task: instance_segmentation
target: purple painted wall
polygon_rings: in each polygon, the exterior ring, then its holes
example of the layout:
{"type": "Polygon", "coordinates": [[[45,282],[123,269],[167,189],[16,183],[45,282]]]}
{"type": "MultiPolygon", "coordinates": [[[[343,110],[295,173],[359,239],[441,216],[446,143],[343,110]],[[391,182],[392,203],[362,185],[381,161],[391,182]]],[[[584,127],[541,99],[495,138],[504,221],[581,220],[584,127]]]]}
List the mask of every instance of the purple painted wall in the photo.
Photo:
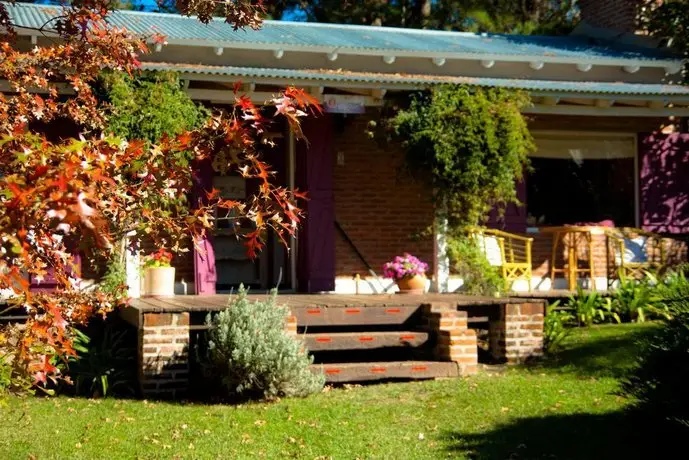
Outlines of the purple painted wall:
{"type": "Polygon", "coordinates": [[[644,229],[655,232],[676,234],[689,232],[689,134],[679,133],[670,135],[656,134],[639,134],[640,210],[641,224],[644,229]]]}
{"type": "Polygon", "coordinates": [[[503,216],[499,217],[498,211],[494,209],[491,213],[487,222],[486,226],[490,228],[498,229],[513,233],[525,233],[527,226],[527,211],[526,206],[527,194],[526,177],[524,180],[516,184],[517,198],[523,205],[509,204],[506,208],[503,216]]]}
{"type": "Polygon", "coordinates": [[[331,115],[325,114],[318,117],[309,117],[302,122],[302,129],[308,142],[298,141],[297,148],[296,184],[299,189],[307,191],[309,199],[305,204],[306,217],[299,232],[299,244],[297,273],[299,290],[305,292],[332,291],[335,287],[335,217],[333,187],[334,154],[333,149],[333,120],[331,115]]]}
{"type": "MultiPolygon", "coordinates": [[[[212,295],[216,293],[216,283],[217,277],[213,247],[213,242],[211,237],[206,237],[205,239],[195,242],[199,249],[194,248],[195,293],[198,295],[212,295]]],[[[197,207],[207,202],[207,193],[212,190],[214,172],[211,159],[195,163],[194,169],[192,198],[192,206],[197,207]]]]}

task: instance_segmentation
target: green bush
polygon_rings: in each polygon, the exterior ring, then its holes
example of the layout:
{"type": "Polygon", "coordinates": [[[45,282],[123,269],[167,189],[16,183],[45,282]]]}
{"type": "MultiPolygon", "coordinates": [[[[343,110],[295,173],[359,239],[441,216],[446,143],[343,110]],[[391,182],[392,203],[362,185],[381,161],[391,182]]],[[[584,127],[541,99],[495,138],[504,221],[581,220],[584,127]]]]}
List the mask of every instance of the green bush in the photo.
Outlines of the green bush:
{"type": "Polygon", "coordinates": [[[576,294],[569,297],[565,307],[571,310],[579,325],[589,326],[594,323],[615,321],[620,324],[621,319],[614,309],[613,302],[609,299],[594,291],[586,293],[579,287],[576,294]]]}
{"type": "Polygon", "coordinates": [[[654,305],[657,299],[657,291],[656,287],[658,284],[657,278],[652,273],[647,273],[644,279],[638,280],[622,277],[619,281],[619,285],[612,294],[613,307],[623,321],[643,322],[656,311],[654,305]]]}
{"type": "Polygon", "coordinates": [[[463,283],[461,290],[467,294],[476,295],[493,295],[503,290],[504,286],[504,282],[497,268],[490,265],[484,253],[479,246],[476,240],[466,235],[449,237],[447,243],[447,253],[451,264],[452,272],[462,277],[463,283]]]}
{"type": "Polygon", "coordinates": [[[671,316],[657,332],[642,342],[642,350],[636,366],[622,384],[623,392],[636,399],[636,406],[656,420],[669,420],[689,427],[689,392],[687,392],[687,383],[689,379],[689,301],[685,295],[684,298],[676,297],[672,299],[670,314],[671,316]]]}
{"type": "Polygon", "coordinates": [[[685,272],[685,266],[680,266],[665,275],[661,283],[658,283],[654,290],[654,312],[664,317],[669,316],[671,311],[681,311],[683,307],[682,305],[685,299],[689,298],[689,280],[687,280],[685,272]]]}
{"type": "Polygon", "coordinates": [[[546,315],[544,319],[544,347],[546,352],[551,352],[556,351],[561,347],[563,342],[572,330],[569,326],[575,319],[573,315],[568,311],[560,308],[560,301],[548,305],[546,309],[546,315]]]}
{"type": "Polygon", "coordinates": [[[287,308],[276,305],[276,290],[264,301],[251,302],[247,297],[246,290],[242,287],[237,295],[230,299],[227,309],[214,315],[209,315],[205,321],[209,329],[207,334],[208,342],[203,364],[209,376],[216,378],[230,397],[273,399],[284,396],[304,396],[321,390],[324,384],[324,377],[311,372],[309,368],[312,361],[302,343],[289,336],[285,331],[287,308]]]}
{"type": "Polygon", "coordinates": [[[84,332],[76,331],[75,345],[78,355],[68,363],[67,373],[74,383],[74,387],[66,390],[73,391],[76,395],[92,397],[105,397],[111,395],[133,395],[136,391],[136,349],[133,345],[136,339],[132,330],[128,330],[111,323],[94,320],[94,324],[90,325],[89,329],[90,337],[84,332]]]}
{"type": "Polygon", "coordinates": [[[126,298],[128,295],[127,281],[126,264],[116,256],[110,261],[104,274],[99,284],[99,288],[104,292],[111,293],[119,298],[126,298]]]}
{"type": "Polygon", "coordinates": [[[388,122],[406,150],[409,169],[431,183],[437,208],[443,210],[451,226],[461,225],[478,226],[496,205],[518,203],[516,187],[529,163],[528,155],[536,149],[522,110],[531,104],[528,93],[497,88],[482,88],[465,85],[443,85],[426,92],[413,94],[408,109],[399,111],[388,122]]]}

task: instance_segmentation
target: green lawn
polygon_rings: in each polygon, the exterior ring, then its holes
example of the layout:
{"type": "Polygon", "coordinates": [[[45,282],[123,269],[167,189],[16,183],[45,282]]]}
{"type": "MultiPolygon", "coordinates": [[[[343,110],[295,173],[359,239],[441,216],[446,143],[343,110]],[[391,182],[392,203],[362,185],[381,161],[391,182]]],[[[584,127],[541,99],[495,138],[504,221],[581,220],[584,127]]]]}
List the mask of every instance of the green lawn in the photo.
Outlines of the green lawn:
{"type": "Polygon", "coordinates": [[[10,399],[3,412],[0,428],[0,458],[309,458],[380,458],[413,459],[450,457],[499,459],[510,458],[652,458],[653,442],[638,420],[623,410],[629,402],[616,394],[618,376],[634,361],[636,339],[656,326],[648,325],[600,326],[575,332],[560,354],[535,367],[510,369],[501,373],[485,373],[466,379],[380,385],[334,389],[306,399],[290,399],[275,403],[237,406],[181,404],[110,399],[94,400],[59,398],[10,399]]]}

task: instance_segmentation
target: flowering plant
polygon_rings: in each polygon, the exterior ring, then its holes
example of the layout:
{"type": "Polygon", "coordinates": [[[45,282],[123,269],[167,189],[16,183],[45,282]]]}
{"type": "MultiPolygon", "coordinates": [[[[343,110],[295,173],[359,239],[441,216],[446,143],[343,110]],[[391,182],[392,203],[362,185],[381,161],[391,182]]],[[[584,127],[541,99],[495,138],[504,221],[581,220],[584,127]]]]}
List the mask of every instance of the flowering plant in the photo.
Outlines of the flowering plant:
{"type": "Polygon", "coordinates": [[[145,257],[144,264],[144,269],[150,268],[169,267],[171,266],[171,262],[173,255],[168,250],[167,252],[163,247],[156,252],[149,255],[145,257]]]}
{"type": "Polygon", "coordinates": [[[384,265],[384,276],[388,278],[392,278],[396,280],[400,280],[406,278],[410,278],[419,275],[424,276],[426,271],[428,270],[428,265],[413,255],[406,253],[402,256],[397,256],[393,261],[389,262],[384,265]]]}

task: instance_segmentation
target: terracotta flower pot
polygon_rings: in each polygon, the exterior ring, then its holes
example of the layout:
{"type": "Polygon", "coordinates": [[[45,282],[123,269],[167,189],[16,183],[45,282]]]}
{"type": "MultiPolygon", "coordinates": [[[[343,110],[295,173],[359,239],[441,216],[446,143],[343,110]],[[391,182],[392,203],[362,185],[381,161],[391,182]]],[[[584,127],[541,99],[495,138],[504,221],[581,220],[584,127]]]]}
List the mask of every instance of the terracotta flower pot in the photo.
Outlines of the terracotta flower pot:
{"type": "Polygon", "coordinates": [[[412,277],[408,277],[401,279],[397,280],[397,284],[399,289],[399,294],[422,294],[425,292],[426,282],[427,278],[422,275],[416,275],[412,277]]]}
{"type": "Polygon", "coordinates": [[[145,269],[144,276],[144,296],[174,296],[175,276],[175,267],[155,267],[145,269]]]}

